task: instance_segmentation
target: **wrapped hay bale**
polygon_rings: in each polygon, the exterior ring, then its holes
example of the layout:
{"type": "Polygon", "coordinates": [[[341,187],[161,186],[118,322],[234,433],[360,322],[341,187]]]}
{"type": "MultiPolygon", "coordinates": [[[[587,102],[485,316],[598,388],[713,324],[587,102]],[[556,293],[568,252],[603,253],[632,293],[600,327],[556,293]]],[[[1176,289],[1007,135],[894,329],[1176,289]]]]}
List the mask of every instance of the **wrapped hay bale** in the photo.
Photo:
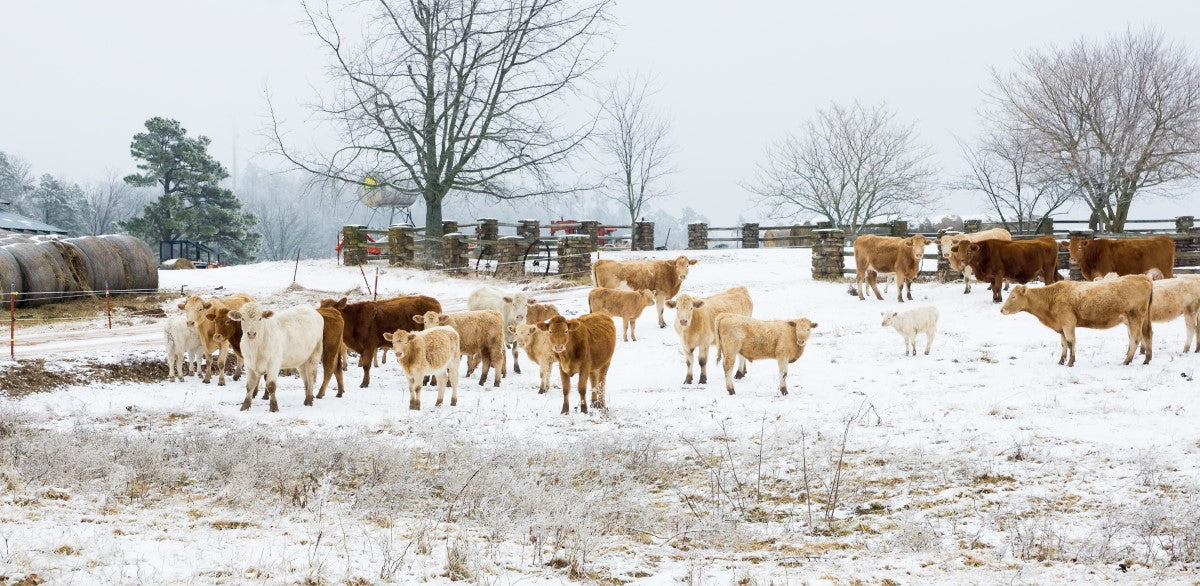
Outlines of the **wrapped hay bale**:
{"type": "Polygon", "coordinates": [[[54,294],[77,291],[76,282],[69,267],[52,243],[31,243],[27,242],[8,245],[5,249],[15,258],[20,268],[23,285],[20,290],[23,295],[17,299],[24,305],[36,305],[60,301],[61,297],[54,294]]]}
{"type": "Polygon", "coordinates": [[[23,281],[19,264],[13,254],[4,248],[0,248],[0,301],[7,303],[11,292],[23,290],[23,281]]]}
{"type": "Polygon", "coordinates": [[[149,246],[139,239],[126,235],[104,235],[99,238],[111,244],[119,251],[122,262],[122,285],[118,287],[110,281],[111,289],[158,289],[158,270],[156,258],[149,246]]]}
{"type": "Polygon", "coordinates": [[[95,236],[79,237],[62,241],[79,249],[89,262],[90,277],[89,288],[95,291],[103,291],[107,285],[110,289],[124,289],[124,278],[125,272],[122,253],[114,243],[95,236]]]}

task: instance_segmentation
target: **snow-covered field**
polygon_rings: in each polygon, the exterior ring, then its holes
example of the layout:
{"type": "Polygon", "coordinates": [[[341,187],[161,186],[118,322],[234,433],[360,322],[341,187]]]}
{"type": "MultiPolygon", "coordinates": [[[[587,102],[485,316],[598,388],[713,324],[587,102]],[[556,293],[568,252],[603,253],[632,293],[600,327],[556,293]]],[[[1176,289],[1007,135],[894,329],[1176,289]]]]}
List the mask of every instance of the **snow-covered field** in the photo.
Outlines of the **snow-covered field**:
{"type": "MultiPolygon", "coordinates": [[[[10,397],[0,407],[0,571],[10,581],[33,573],[53,583],[355,583],[469,580],[491,584],[598,583],[933,583],[1194,582],[1200,557],[1200,402],[1193,377],[1200,355],[1183,353],[1183,323],[1156,325],[1154,362],[1122,367],[1126,330],[1080,331],[1077,366],[1058,366],[1058,336],[1026,314],[1003,317],[983,286],[964,296],[961,284],[916,283],[914,303],[936,305],[942,317],[931,356],[904,357],[901,336],[880,326],[880,312],[912,305],[851,297],[845,284],[812,282],[806,249],[700,251],[684,290],[702,294],[746,284],[761,318],[807,317],[819,323],[805,355],[791,366],[789,396],[778,395],[774,363],[756,363],[729,397],[719,368],[710,368],[708,385],[682,385],[684,366],[673,328],[654,328],[652,310],[641,317],[638,342],[619,343],[609,376],[608,411],[599,413],[559,415],[560,393],[536,394],[537,372],[522,355],[523,374],[511,374],[496,391],[465,379],[458,406],[434,408],[429,394],[420,413],[407,410],[402,374],[391,360],[373,371],[371,388],[359,390],[360,368],[347,371],[347,395],[304,407],[299,379],[281,378],[279,414],[261,404],[239,413],[243,387],[167,382],[90,384],[10,397]]],[[[246,291],[280,306],[366,291],[359,269],[308,260],[291,288],[293,265],[286,263],[161,273],[164,289],[246,291]]],[[[55,355],[117,363],[162,355],[155,323],[94,335],[67,333],[50,343],[55,355]]],[[[448,310],[465,308],[466,295],[483,280],[381,268],[380,296],[420,292],[438,297],[448,310]]],[[[570,315],[586,312],[587,287],[549,288],[549,280],[528,285],[570,315]]],[[[668,258],[676,252],[611,255],[668,258]]]]}

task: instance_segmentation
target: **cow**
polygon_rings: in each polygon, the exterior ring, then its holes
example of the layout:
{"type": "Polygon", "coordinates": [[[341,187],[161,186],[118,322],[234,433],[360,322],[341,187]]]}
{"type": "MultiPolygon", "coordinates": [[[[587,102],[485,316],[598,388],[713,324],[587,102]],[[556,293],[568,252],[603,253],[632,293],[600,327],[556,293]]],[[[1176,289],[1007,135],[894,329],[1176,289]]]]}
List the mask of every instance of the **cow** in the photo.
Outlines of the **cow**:
{"type": "Polygon", "coordinates": [[[317,367],[322,355],[324,320],[315,308],[304,306],[291,307],[277,312],[264,308],[256,302],[248,302],[239,309],[228,312],[229,319],[241,322],[242,334],[241,347],[247,372],[246,395],[241,407],[242,412],[250,409],[252,399],[256,393],[260,378],[266,377],[266,394],[270,400],[270,412],[278,412],[276,393],[277,380],[280,370],[286,368],[297,368],[305,386],[305,406],[312,406],[317,367]]]}
{"type": "Polygon", "coordinates": [[[423,324],[425,330],[447,325],[459,334],[459,347],[461,354],[468,357],[469,366],[468,375],[473,371],[474,365],[477,361],[482,363],[482,370],[479,385],[485,385],[489,369],[494,370],[494,386],[500,386],[501,377],[505,370],[505,324],[500,312],[491,310],[457,312],[449,314],[430,311],[421,316],[414,316],[414,321],[423,324]]]}
{"type": "Polygon", "coordinates": [[[553,365],[557,362],[557,358],[551,347],[549,339],[549,333],[540,329],[537,324],[523,324],[519,325],[508,326],[510,333],[514,334],[517,345],[524,348],[527,356],[531,361],[538,365],[540,378],[539,387],[539,394],[545,394],[549,389],[550,384],[549,380],[553,365]]]}
{"type": "Polygon", "coordinates": [[[779,372],[779,390],[782,395],[788,395],[787,382],[788,365],[801,357],[812,331],[819,325],[805,318],[786,320],[760,320],[731,313],[723,313],[716,318],[717,340],[724,370],[727,393],[735,395],[733,380],[742,378],[746,371],[746,361],[773,359],[777,361],[779,372]],[[735,377],[734,367],[737,356],[743,359],[735,377]]]}
{"type": "Polygon", "coordinates": [[[442,406],[445,388],[448,383],[452,390],[450,406],[456,406],[461,352],[459,345],[459,335],[453,328],[446,326],[439,326],[424,331],[414,332],[398,329],[393,332],[384,332],[383,337],[392,344],[397,364],[403,369],[407,377],[410,396],[409,410],[420,410],[420,395],[426,376],[436,376],[438,391],[435,406],[442,406]]]}
{"type": "Polygon", "coordinates": [[[344,394],[343,363],[345,354],[343,341],[344,327],[344,319],[340,310],[330,307],[318,307],[317,311],[321,316],[323,321],[321,362],[323,373],[322,383],[316,397],[323,399],[331,378],[331,375],[335,377],[337,386],[337,397],[341,398],[344,394]]]}
{"type": "Polygon", "coordinates": [[[534,303],[528,307],[526,319],[526,323],[535,324],[546,320],[556,316],[561,315],[557,307],[552,304],[538,304],[534,303]]]}
{"type": "Polygon", "coordinates": [[[897,298],[902,303],[907,288],[907,299],[912,300],[911,285],[920,271],[920,261],[924,254],[926,240],[923,235],[917,235],[907,238],[903,238],[869,235],[862,235],[854,240],[854,254],[856,265],[856,286],[859,299],[864,300],[864,282],[869,285],[878,299],[883,299],[876,283],[878,275],[895,275],[898,285],[897,298]]]}
{"type": "Polygon", "coordinates": [[[382,334],[393,333],[398,330],[417,331],[422,327],[412,317],[431,311],[442,312],[441,303],[429,296],[418,295],[413,296],[403,296],[381,300],[349,303],[345,297],[338,300],[322,299],[319,306],[336,308],[342,313],[344,321],[343,342],[348,349],[358,353],[364,373],[360,388],[367,388],[370,383],[370,371],[377,348],[386,342],[382,334]]]}
{"type": "Polygon", "coordinates": [[[952,247],[952,255],[957,255],[963,264],[970,267],[976,276],[982,281],[989,281],[994,303],[1002,300],[1001,288],[1004,280],[1025,284],[1039,277],[1047,286],[1063,279],[1057,271],[1058,255],[1058,244],[1052,237],[1044,236],[1028,240],[1007,241],[1001,240],[986,240],[978,242],[959,242],[952,247]]]}
{"type": "Polygon", "coordinates": [[[746,287],[735,287],[704,298],[700,298],[687,294],[682,294],[667,302],[668,306],[676,310],[675,321],[675,329],[680,339],[687,370],[684,384],[692,384],[693,378],[692,353],[698,350],[697,358],[700,368],[699,384],[707,384],[706,366],[710,347],[717,345],[716,318],[723,313],[731,313],[748,317],[752,314],[753,304],[746,287]]]}
{"type": "MultiPolygon", "coordinates": [[[[536,299],[528,297],[525,292],[506,292],[494,286],[481,286],[472,291],[468,298],[468,310],[494,310],[500,312],[504,319],[504,327],[526,323],[528,308],[536,304],[536,299]]],[[[517,349],[514,343],[512,350],[515,373],[520,374],[517,349]]],[[[514,340],[513,336],[505,329],[505,344],[513,344],[514,340]]]]}
{"type": "Polygon", "coordinates": [[[1160,235],[1144,238],[1114,239],[1094,239],[1075,238],[1059,243],[1060,248],[1068,250],[1070,259],[1077,264],[1084,279],[1090,281],[1102,278],[1112,271],[1119,275],[1148,274],[1155,270],[1164,278],[1172,278],[1175,256],[1175,242],[1170,236],[1160,235]]]}
{"type": "Polygon", "coordinates": [[[607,373],[611,363],[616,344],[616,333],[612,317],[603,313],[589,313],[577,319],[568,320],[559,315],[535,326],[548,334],[550,345],[558,362],[563,392],[562,414],[569,414],[570,377],[578,375],[578,392],[580,400],[580,412],[588,413],[587,388],[590,380],[592,389],[592,407],[603,409],[607,407],[605,394],[607,373]]]}
{"type": "Polygon", "coordinates": [[[244,365],[244,359],[241,348],[242,329],[239,322],[229,319],[228,315],[231,309],[224,307],[215,308],[204,315],[212,324],[212,339],[217,342],[227,344],[229,348],[237,359],[238,365],[234,372],[234,381],[238,380],[244,365]]]}
{"type": "Polygon", "coordinates": [[[188,370],[189,356],[196,361],[195,371],[199,373],[198,362],[199,356],[204,352],[204,346],[195,328],[187,328],[187,318],[183,315],[176,315],[167,319],[164,325],[164,334],[169,372],[168,380],[183,382],[188,370]]]}
{"type": "Polygon", "coordinates": [[[617,289],[623,284],[632,290],[648,289],[654,292],[659,328],[665,328],[666,324],[663,317],[664,307],[668,299],[677,295],[683,282],[689,274],[689,267],[698,263],[698,259],[690,259],[685,256],[680,256],[673,260],[637,260],[619,261],[604,259],[593,263],[593,284],[597,287],[617,289]]]}
{"type": "MultiPolygon", "coordinates": [[[[206,317],[211,310],[224,308],[232,310],[237,309],[246,303],[254,301],[253,297],[243,293],[239,293],[220,298],[210,298],[206,300],[194,294],[177,306],[186,313],[188,327],[195,328],[205,348],[207,364],[203,383],[210,383],[213,369],[212,352],[218,351],[218,386],[225,386],[225,369],[227,357],[230,348],[228,342],[213,340],[214,324],[206,317]]],[[[233,380],[237,381],[240,375],[240,369],[234,373],[233,380]]]]}
{"type": "Polygon", "coordinates": [[[622,321],[622,341],[629,341],[630,337],[635,341],[637,340],[635,330],[636,321],[640,316],[644,309],[655,304],[654,293],[648,289],[637,291],[601,288],[595,288],[590,291],[588,298],[589,311],[593,313],[601,312],[606,313],[614,317],[620,317],[622,321]]]}
{"type": "Polygon", "coordinates": [[[1023,285],[1014,287],[1001,309],[1004,316],[1023,311],[1032,314],[1044,325],[1059,333],[1061,344],[1060,365],[1074,366],[1076,351],[1076,327],[1106,329],[1125,323],[1128,330],[1129,345],[1124,364],[1130,364],[1139,345],[1145,350],[1145,365],[1152,359],[1152,305],[1154,294],[1153,282],[1146,275],[1130,275],[1116,279],[1091,282],[1062,281],[1032,290],[1023,285]],[[1069,351],[1070,359],[1066,362],[1069,351]]]}
{"type": "MultiPolygon", "coordinates": [[[[1195,352],[1200,352],[1200,276],[1181,276],[1168,279],[1154,279],[1153,275],[1149,275],[1153,281],[1153,303],[1150,309],[1152,322],[1168,322],[1182,316],[1186,331],[1186,339],[1183,352],[1188,353],[1195,339],[1195,352]]],[[[1120,276],[1114,272],[1106,275],[1103,280],[1116,280],[1120,276]]]]}
{"type": "Polygon", "coordinates": [[[969,265],[962,264],[961,257],[952,254],[953,246],[960,242],[979,242],[985,240],[997,240],[1012,241],[1011,232],[1003,228],[994,228],[978,232],[952,235],[947,234],[942,236],[938,239],[939,254],[949,262],[952,270],[962,273],[964,277],[964,294],[969,294],[971,290],[971,282],[975,275],[969,265]]]}

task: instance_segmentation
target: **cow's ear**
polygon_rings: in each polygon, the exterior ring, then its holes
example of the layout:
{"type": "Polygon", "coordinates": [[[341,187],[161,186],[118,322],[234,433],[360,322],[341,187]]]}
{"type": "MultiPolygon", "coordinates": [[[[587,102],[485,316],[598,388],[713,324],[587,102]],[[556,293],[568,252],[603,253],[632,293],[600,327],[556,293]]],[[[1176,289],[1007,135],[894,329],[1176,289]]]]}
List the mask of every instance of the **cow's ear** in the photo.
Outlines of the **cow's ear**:
{"type": "Polygon", "coordinates": [[[424,316],[422,315],[414,315],[412,318],[414,322],[420,324],[424,324],[425,320],[424,316]]]}
{"type": "Polygon", "coordinates": [[[513,300],[511,296],[506,296],[501,299],[506,303],[511,304],[513,300]]]}
{"type": "Polygon", "coordinates": [[[902,245],[909,248],[914,248],[915,244],[912,240],[906,240],[904,241],[903,241],[902,245]]]}
{"type": "Polygon", "coordinates": [[[346,307],[348,303],[348,300],[345,296],[336,302],[335,305],[339,310],[346,307]]]}
{"type": "Polygon", "coordinates": [[[235,310],[229,312],[227,318],[233,321],[241,321],[242,317],[239,311],[235,310]]]}
{"type": "Polygon", "coordinates": [[[705,302],[702,300],[698,300],[693,302],[693,308],[698,308],[703,306],[705,302]]]}
{"type": "Polygon", "coordinates": [[[675,308],[677,304],[675,300],[674,299],[670,299],[664,302],[666,306],[671,308],[675,308]]]}
{"type": "Polygon", "coordinates": [[[978,251],[981,247],[976,243],[971,243],[968,248],[969,251],[974,252],[978,251]]]}
{"type": "Polygon", "coordinates": [[[790,320],[786,322],[788,323],[787,324],[792,327],[795,327],[799,324],[794,320],[790,320]]]}
{"type": "Polygon", "coordinates": [[[517,333],[517,329],[516,325],[509,325],[508,324],[507,329],[510,333],[517,333]]]}
{"type": "Polygon", "coordinates": [[[210,302],[204,302],[202,307],[204,308],[202,309],[211,309],[212,307],[212,303],[210,302]]]}
{"type": "Polygon", "coordinates": [[[695,265],[698,263],[698,259],[692,259],[688,261],[689,266],[690,265],[695,265]]]}
{"type": "Polygon", "coordinates": [[[264,310],[261,315],[264,319],[272,317],[274,314],[273,310],[264,310]]]}
{"type": "Polygon", "coordinates": [[[536,325],[537,328],[543,331],[549,331],[549,321],[544,321],[537,324],[536,325]]]}
{"type": "Polygon", "coordinates": [[[810,329],[815,329],[818,327],[818,323],[809,321],[809,325],[810,329]]]}
{"type": "Polygon", "coordinates": [[[414,340],[417,337],[415,333],[409,332],[406,338],[406,340],[410,342],[414,340]]]}
{"type": "Polygon", "coordinates": [[[437,318],[439,325],[446,325],[450,324],[451,320],[449,315],[443,314],[439,314],[437,318]]]}
{"type": "Polygon", "coordinates": [[[528,305],[530,305],[531,306],[536,304],[537,303],[536,299],[528,299],[528,305]]]}
{"type": "Polygon", "coordinates": [[[390,342],[394,341],[394,336],[392,332],[383,332],[383,337],[386,341],[390,342]]]}
{"type": "Polygon", "coordinates": [[[210,320],[211,321],[215,321],[217,317],[217,313],[210,312],[205,315],[206,319],[210,320]]]}
{"type": "Polygon", "coordinates": [[[578,320],[571,320],[566,322],[566,327],[568,332],[574,331],[578,328],[579,322],[578,320]]]}
{"type": "Polygon", "coordinates": [[[180,303],[177,304],[177,305],[180,310],[184,310],[186,306],[186,303],[182,302],[180,303]]]}
{"type": "Polygon", "coordinates": [[[1079,244],[1081,248],[1085,248],[1090,244],[1090,240],[1081,240],[1079,244]]]}

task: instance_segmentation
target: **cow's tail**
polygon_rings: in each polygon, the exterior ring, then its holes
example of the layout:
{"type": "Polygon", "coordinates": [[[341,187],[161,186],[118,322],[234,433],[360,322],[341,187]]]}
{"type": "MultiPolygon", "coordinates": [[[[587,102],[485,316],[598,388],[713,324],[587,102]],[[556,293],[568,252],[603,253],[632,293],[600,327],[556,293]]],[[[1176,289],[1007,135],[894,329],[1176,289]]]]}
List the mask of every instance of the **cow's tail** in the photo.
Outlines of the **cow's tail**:
{"type": "Polygon", "coordinates": [[[1143,347],[1145,347],[1147,342],[1152,340],[1152,317],[1153,295],[1153,281],[1151,281],[1151,287],[1141,330],[1143,347]]]}

